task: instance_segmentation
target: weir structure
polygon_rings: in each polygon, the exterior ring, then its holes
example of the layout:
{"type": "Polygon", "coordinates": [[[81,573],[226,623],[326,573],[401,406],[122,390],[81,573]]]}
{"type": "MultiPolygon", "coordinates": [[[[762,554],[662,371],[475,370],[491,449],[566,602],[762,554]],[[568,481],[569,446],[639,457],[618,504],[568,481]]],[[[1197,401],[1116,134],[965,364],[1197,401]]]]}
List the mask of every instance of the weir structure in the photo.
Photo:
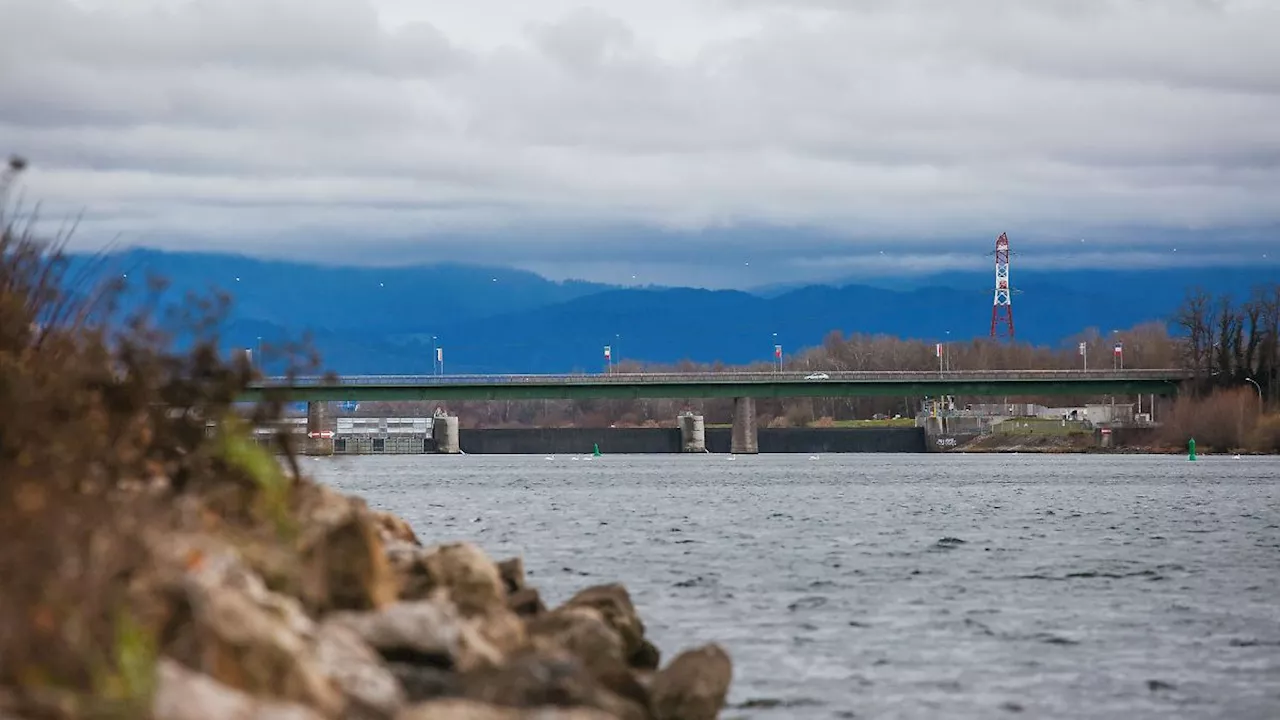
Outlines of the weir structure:
{"type": "MultiPolygon", "coordinates": [[[[492,375],[372,376],[269,378],[250,386],[238,399],[249,402],[272,394],[291,401],[308,401],[308,454],[333,454],[333,421],[324,403],[331,401],[423,401],[630,398],[733,398],[734,406],[732,453],[751,454],[758,452],[755,397],[954,396],[1135,395],[1139,394],[1176,395],[1180,384],[1193,378],[1190,372],[1178,369],[1134,370],[906,371],[828,372],[821,377],[795,372],[653,373],[617,373],[605,375],[492,375]]],[[[459,452],[457,417],[442,415],[438,424],[445,437],[436,439],[436,451],[459,452]]],[[[690,421],[690,443],[695,435],[696,422],[690,421]]]]}

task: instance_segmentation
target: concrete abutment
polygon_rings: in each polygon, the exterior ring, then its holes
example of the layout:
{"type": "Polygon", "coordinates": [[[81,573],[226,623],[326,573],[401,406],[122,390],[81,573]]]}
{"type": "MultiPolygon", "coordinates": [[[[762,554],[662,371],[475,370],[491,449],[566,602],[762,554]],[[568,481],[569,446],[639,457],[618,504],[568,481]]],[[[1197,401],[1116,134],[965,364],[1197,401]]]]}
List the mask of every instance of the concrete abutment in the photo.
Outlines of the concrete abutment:
{"type": "Polygon", "coordinates": [[[681,440],[681,452],[686,453],[707,453],[705,426],[705,420],[704,416],[691,413],[684,413],[678,416],[678,423],[681,440]]]}
{"type": "Polygon", "coordinates": [[[759,450],[758,440],[757,423],[754,397],[739,397],[734,399],[734,408],[730,452],[734,454],[758,454],[759,450]]]}
{"type": "Polygon", "coordinates": [[[311,456],[329,456],[334,454],[334,438],[336,426],[336,420],[333,415],[329,403],[321,401],[312,401],[307,403],[307,435],[304,445],[304,455],[311,456]]]}
{"type": "Polygon", "coordinates": [[[455,416],[437,414],[432,421],[432,436],[437,454],[460,454],[459,427],[459,419],[455,416]]]}

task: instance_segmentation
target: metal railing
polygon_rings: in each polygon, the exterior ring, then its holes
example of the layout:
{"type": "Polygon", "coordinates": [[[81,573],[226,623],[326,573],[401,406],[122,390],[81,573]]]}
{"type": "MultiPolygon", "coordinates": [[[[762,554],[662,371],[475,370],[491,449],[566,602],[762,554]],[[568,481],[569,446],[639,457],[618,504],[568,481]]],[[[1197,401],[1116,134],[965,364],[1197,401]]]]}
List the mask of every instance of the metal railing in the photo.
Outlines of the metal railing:
{"type": "Polygon", "coordinates": [[[331,381],[322,376],[278,377],[266,378],[253,387],[357,386],[427,387],[457,385],[594,385],[742,383],[756,384],[805,382],[810,383],[833,382],[849,383],[967,381],[1071,381],[1182,380],[1191,378],[1191,372],[1178,369],[1134,369],[1130,370],[986,370],[908,371],[780,371],[676,373],[537,374],[501,375],[472,374],[452,375],[370,375],[338,376],[331,381]]]}

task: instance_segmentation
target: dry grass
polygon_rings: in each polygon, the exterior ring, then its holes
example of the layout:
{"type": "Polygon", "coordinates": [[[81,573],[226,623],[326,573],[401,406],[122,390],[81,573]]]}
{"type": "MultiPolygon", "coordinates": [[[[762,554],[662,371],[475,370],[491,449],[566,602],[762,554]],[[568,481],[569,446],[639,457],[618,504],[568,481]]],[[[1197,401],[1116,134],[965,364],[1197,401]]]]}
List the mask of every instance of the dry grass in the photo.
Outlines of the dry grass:
{"type": "Polygon", "coordinates": [[[1246,448],[1259,419],[1259,406],[1256,393],[1251,389],[1219,390],[1205,397],[1183,396],[1176,401],[1170,413],[1164,418],[1159,440],[1170,447],[1185,447],[1190,439],[1194,438],[1199,448],[1206,451],[1223,451],[1246,448]]]}

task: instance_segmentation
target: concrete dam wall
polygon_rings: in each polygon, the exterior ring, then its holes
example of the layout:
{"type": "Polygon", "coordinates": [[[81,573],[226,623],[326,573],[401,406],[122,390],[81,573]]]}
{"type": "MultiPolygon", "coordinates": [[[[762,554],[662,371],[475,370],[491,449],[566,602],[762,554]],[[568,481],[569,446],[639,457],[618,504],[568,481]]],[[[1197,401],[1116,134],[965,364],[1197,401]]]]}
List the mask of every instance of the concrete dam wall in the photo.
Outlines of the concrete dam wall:
{"type": "MultiPolygon", "coordinates": [[[[679,428],[530,428],[526,429],[465,429],[460,431],[458,441],[462,452],[469,454],[588,454],[597,443],[602,454],[674,454],[682,452],[682,437],[679,428]]],[[[758,444],[760,453],[921,453],[927,451],[925,431],[921,428],[776,428],[758,430],[758,444]]],[[[706,449],[712,453],[729,453],[731,444],[731,430],[727,428],[710,428],[705,431],[706,449]]]]}

